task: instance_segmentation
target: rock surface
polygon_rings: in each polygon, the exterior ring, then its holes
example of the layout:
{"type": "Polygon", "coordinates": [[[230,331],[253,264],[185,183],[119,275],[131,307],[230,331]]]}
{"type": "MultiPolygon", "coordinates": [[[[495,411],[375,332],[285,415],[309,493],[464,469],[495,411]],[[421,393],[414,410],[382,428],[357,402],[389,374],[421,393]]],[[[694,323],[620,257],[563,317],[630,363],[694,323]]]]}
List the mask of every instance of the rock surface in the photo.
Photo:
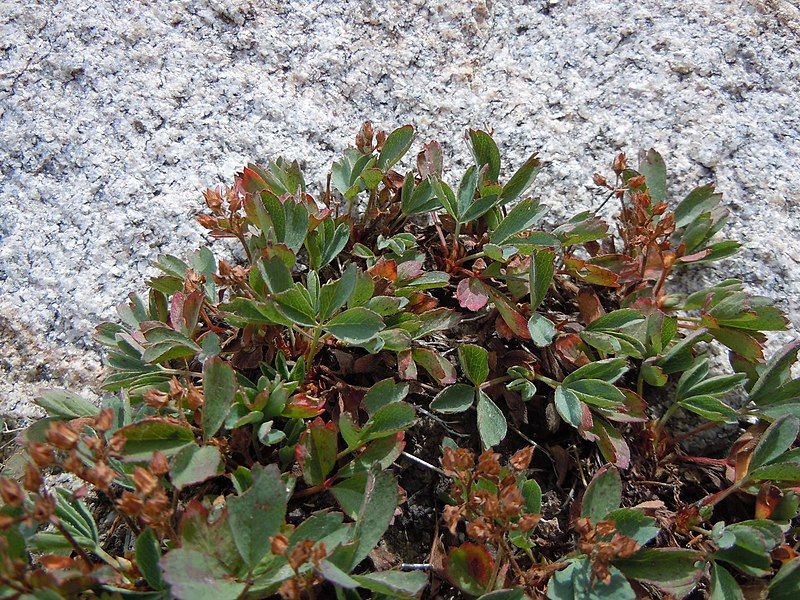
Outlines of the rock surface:
{"type": "Polygon", "coordinates": [[[103,368],[90,334],[96,322],[113,317],[115,305],[131,290],[141,290],[152,259],[161,251],[184,255],[204,241],[191,216],[200,207],[201,189],[224,181],[245,162],[281,153],[304,162],[308,180],[317,183],[364,119],[388,129],[408,122],[417,125],[421,139],[444,140],[451,168],[467,158],[460,134],[468,126],[491,126],[508,163],[515,165],[536,148],[548,162],[537,184],[537,194],[559,216],[599,202],[591,187],[591,173],[608,165],[617,150],[656,146],[668,161],[672,192],[679,197],[695,184],[715,179],[733,213],[728,233],[745,244],[740,257],[702,275],[709,280],[735,275],[784,306],[794,324],[800,323],[800,219],[796,213],[800,199],[800,11],[786,0],[695,0],[436,1],[408,0],[295,1],[253,0],[50,0],[40,3],[1,0],[0,15],[0,413],[16,424],[38,414],[29,399],[41,388],[63,386],[85,393],[96,387],[103,368]]]}

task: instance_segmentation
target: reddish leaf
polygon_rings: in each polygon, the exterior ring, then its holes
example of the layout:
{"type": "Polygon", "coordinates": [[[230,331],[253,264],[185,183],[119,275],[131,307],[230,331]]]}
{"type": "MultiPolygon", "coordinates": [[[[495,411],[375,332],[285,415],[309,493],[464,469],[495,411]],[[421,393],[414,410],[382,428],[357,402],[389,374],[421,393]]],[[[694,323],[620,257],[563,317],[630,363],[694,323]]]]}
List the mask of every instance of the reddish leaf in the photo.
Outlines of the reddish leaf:
{"type": "Polygon", "coordinates": [[[756,498],[755,515],[755,519],[770,519],[773,512],[783,498],[783,494],[779,488],[769,483],[764,483],[761,487],[756,498]]]}
{"type": "Polygon", "coordinates": [[[255,193],[268,188],[268,184],[257,172],[247,166],[239,177],[239,183],[244,190],[249,193],[255,193]]]}
{"type": "Polygon", "coordinates": [[[456,297],[459,301],[460,306],[476,313],[487,304],[489,297],[483,284],[477,278],[467,278],[461,280],[457,286],[456,297]]]}
{"type": "Polygon", "coordinates": [[[397,279],[398,273],[397,263],[393,260],[381,260],[367,271],[373,279],[383,278],[393,282],[397,279]]]}
{"type": "Polygon", "coordinates": [[[565,362],[576,367],[582,366],[590,362],[587,356],[582,349],[583,343],[580,337],[576,334],[569,334],[557,337],[554,344],[558,356],[565,362]]]}
{"type": "Polygon", "coordinates": [[[454,585],[466,593],[476,596],[483,594],[489,585],[494,569],[494,559],[485,547],[468,541],[457,548],[450,549],[446,563],[446,570],[448,577],[454,585]]]}
{"type": "Polygon", "coordinates": [[[604,309],[597,294],[590,288],[584,288],[579,293],[577,299],[578,307],[583,321],[588,324],[597,319],[605,313],[604,309]]]}
{"type": "Polygon", "coordinates": [[[619,287],[618,278],[615,273],[605,268],[587,262],[581,259],[573,257],[565,257],[564,261],[564,265],[568,272],[577,278],[588,283],[609,287],[619,287]]]}
{"type": "Polygon", "coordinates": [[[184,294],[179,291],[173,294],[170,305],[170,324],[177,332],[182,328],[183,320],[183,313],[185,298],[184,294]]]}
{"type": "Polygon", "coordinates": [[[412,350],[405,350],[398,353],[398,373],[401,379],[406,380],[417,380],[417,367],[412,354],[412,350]]]}
{"type": "Polygon", "coordinates": [[[338,450],[337,444],[338,436],[336,425],[332,422],[326,424],[321,418],[317,417],[302,435],[299,442],[295,448],[295,457],[302,470],[304,479],[308,485],[312,486],[322,484],[335,465],[336,457],[338,450]]]}
{"type": "Polygon", "coordinates": [[[285,417],[290,418],[311,418],[323,413],[325,406],[325,401],[319,398],[312,397],[302,393],[298,393],[291,397],[286,404],[281,414],[285,417]]]}
{"type": "Polygon", "coordinates": [[[423,274],[422,261],[406,261],[396,266],[396,279],[400,281],[406,281],[418,277],[423,274]]]}
{"type": "Polygon", "coordinates": [[[455,369],[451,363],[437,352],[429,349],[421,348],[412,349],[412,354],[414,362],[421,366],[441,385],[448,385],[456,382],[457,378],[455,369]]]}
{"type": "Polygon", "coordinates": [[[430,176],[441,177],[443,165],[442,148],[439,142],[434,140],[424,145],[422,150],[417,157],[417,168],[420,176],[423,180],[430,176]]]}
{"type": "Polygon", "coordinates": [[[521,314],[516,309],[504,296],[491,288],[487,288],[497,309],[508,328],[518,337],[524,339],[532,339],[527,326],[527,319],[521,314]]]}
{"type": "Polygon", "coordinates": [[[630,464],[630,460],[631,456],[629,447],[619,432],[610,423],[599,417],[595,417],[591,432],[605,459],[622,469],[626,469],[630,464]]]}

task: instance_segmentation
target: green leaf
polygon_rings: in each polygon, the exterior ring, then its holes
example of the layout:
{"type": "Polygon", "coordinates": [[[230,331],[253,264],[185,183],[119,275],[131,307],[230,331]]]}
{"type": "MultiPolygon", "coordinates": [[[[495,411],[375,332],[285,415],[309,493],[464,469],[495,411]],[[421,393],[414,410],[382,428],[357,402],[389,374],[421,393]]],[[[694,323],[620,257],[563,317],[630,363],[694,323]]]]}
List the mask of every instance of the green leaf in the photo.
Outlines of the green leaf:
{"type": "Polygon", "coordinates": [[[430,403],[430,408],[435,411],[445,414],[459,413],[467,410],[473,403],[475,396],[475,388],[469,385],[460,383],[456,383],[443,389],[430,403]]]}
{"type": "Polygon", "coordinates": [[[282,259],[278,256],[274,256],[270,258],[265,258],[256,264],[269,291],[276,294],[289,289],[293,286],[293,282],[291,272],[282,259]]]}
{"type": "Polygon", "coordinates": [[[380,407],[369,419],[360,432],[360,440],[363,442],[395,434],[410,427],[416,418],[416,413],[413,406],[405,402],[398,401],[380,407]]]}
{"type": "Polygon", "coordinates": [[[445,566],[447,575],[453,584],[463,591],[474,596],[478,596],[487,590],[494,570],[494,560],[484,545],[467,542],[449,551],[445,566]]]}
{"type": "Polygon", "coordinates": [[[164,578],[170,585],[170,593],[179,600],[236,600],[245,588],[245,583],[233,580],[220,563],[213,558],[195,550],[181,548],[170,551],[159,561],[164,574],[164,578]]]}
{"type": "Polygon", "coordinates": [[[652,199],[655,203],[667,201],[666,182],[666,167],[662,157],[658,152],[651,148],[649,151],[640,153],[639,162],[639,172],[645,176],[647,188],[652,199]]]}
{"type": "Polygon", "coordinates": [[[537,482],[531,479],[524,482],[521,488],[522,495],[525,500],[525,509],[528,514],[541,514],[542,496],[541,488],[537,482]]]}
{"type": "Polygon", "coordinates": [[[224,422],[229,412],[237,390],[236,374],[231,366],[218,357],[214,357],[206,360],[203,367],[203,383],[204,399],[202,417],[202,425],[205,438],[210,438],[216,433],[224,422]]]}
{"type": "Polygon", "coordinates": [[[709,183],[698,187],[691,191],[675,208],[675,213],[676,227],[682,229],[693,223],[704,213],[710,213],[721,200],[722,195],[713,191],[715,187],[713,183],[709,183]]]}
{"type": "Polygon", "coordinates": [[[536,310],[545,298],[550,285],[553,279],[555,268],[555,253],[551,250],[536,250],[531,257],[530,278],[531,310],[536,310]]]}
{"type": "Polygon", "coordinates": [[[545,211],[543,207],[536,201],[528,199],[520,202],[512,208],[506,216],[490,234],[490,240],[493,244],[502,245],[512,237],[528,229],[541,218],[545,211]]]}
{"type": "Polygon", "coordinates": [[[581,516],[589,517],[592,522],[596,523],[604,519],[608,513],[619,508],[622,496],[622,486],[619,471],[612,465],[608,464],[599,469],[588,485],[583,498],[581,509],[581,516]]]}
{"type": "Polygon", "coordinates": [[[575,380],[565,386],[574,392],[582,402],[602,408],[617,408],[625,401],[625,395],[617,388],[613,385],[602,380],[586,379],[575,380]]]}
{"type": "Polygon", "coordinates": [[[636,596],[629,583],[618,569],[612,566],[609,568],[610,576],[608,583],[597,580],[593,575],[590,562],[586,557],[572,560],[566,568],[556,572],[551,579],[547,589],[547,599],[552,600],[635,600],[636,596]]]}
{"type": "Polygon", "coordinates": [[[325,325],[325,330],[335,337],[349,344],[362,344],[374,338],[386,326],[378,314],[364,307],[355,307],[338,314],[325,325]]]}
{"type": "Polygon", "coordinates": [[[748,475],[748,478],[754,481],[798,482],[800,482],[800,463],[792,462],[777,462],[752,469],[748,475]]]}
{"type": "Polygon", "coordinates": [[[565,385],[578,380],[587,379],[595,379],[613,383],[619,379],[628,369],[627,361],[623,358],[613,358],[593,362],[580,367],[564,378],[562,382],[565,385]]]}
{"type": "Polygon", "coordinates": [[[584,406],[575,394],[569,389],[562,386],[558,386],[555,391],[554,397],[555,405],[557,411],[564,421],[576,428],[580,427],[583,421],[583,416],[584,406]]]}
{"type": "Polygon", "coordinates": [[[468,222],[463,218],[468,208],[473,202],[476,188],[478,183],[477,179],[478,175],[476,167],[472,166],[467,169],[459,184],[456,196],[456,204],[457,222],[462,223],[468,222]]]}
{"type": "Polygon", "coordinates": [[[773,461],[791,447],[800,431],[800,420],[793,416],[786,416],[778,419],[769,426],[762,436],[753,453],[749,466],[749,472],[757,468],[773,461]]]}
{"type": "Polygon", "coordinates": [[[294,324],[310,327],[314,327],[317,323],[315,311],[311,304],[308,292],[300,284],[296,284],[292,287],[274,295],[274,300],[277,302],[279,311],[294,324]]]}
{"type": "Polygon", "coordinates": [[[704,572],[696,566],[697,562],[703,559],[703,554],[692,550],[673,548],[645,548],[628,558],[614,560],[614,564],[626,577],[651,584],[674,596],[683,597],[696,587],[697,582],[704,572]]]}
{"type": "Polygon", "coordinates": [[[771,521],[761,520],[752,520],[738,523],[725,527],[725,534],[733,534],[735,542],[714,552],[713,558],[731,564],[744,573],[756,577],[764,576],[770,572],[770,551],[783,540],[783,531],[780,525],[771,521]]]}
{"type": "Polygon", "coordinates": [[[191,485],[202,482],[219,475],[223,472],[222,458],[217,447],[211,446],[198,447],[195,443],[180,450],[173,459],[170,468],[170,481],[179,490],[191,485]]]}
{"type": "Polygon", "coordinates": [[[480,596],[478,600],[526,600],[527,597],[522,588],[517,588],[513,589],[507,589],[497,590],[480,596]]]}
{"type": "Polygon", "coordinates": [[[724,567],[712,562],[710,580],[710,591],[709,600],[744,600],[744,596],[740,587],[732,575],[724,567]]]}
{"type": "Polygon", "coordinates": [[[383,146],[379,155],[377,165],[381,170],[386,171],[392,167],[396,163],[407,153],[414,139],[414,128],[410,125],[406,125],[397,129],[390,133],[384,142],[383,146]]]}
{"type": "Polygon", "coordinates": [[[319,317],[324,320],[328,318],[348,302],[355,290],[358,273],[357,269],[354,263],[350,263],[340,279],[334,282],[329,282],[322,287],[320,294],[320,306],[319,317]]]}
{"type": "Polygon", "coordinates": [[[800,588],[800,558],[797,557],[783,564],[783,565],[768,586],[769,594],[768,593],[769,600],[793,600],[797,597],[797,593],[800,588]]]}
{"type": "Polygon", "coordinates": [[[324,579],[333,584],[337,589],[354,589],[358,587],[358,582],[330,561],[322,559],[319,563],[316,568],[318,572],[322,575],[324,579]]]}
{"type": "Polygon", "coordinates": [[[99,407],[74,393],[66,390],[48,390],[41,392],[39,397],[35,398],[34,402],[41,407],[47,412],[48,416],[68,420],[83,417],[91,417],[99,414],[99,407]]]}
{"type": "Polygon", "coordinates": [[[644,316],[637,310],[625,308],[613,311],[604,315],[593,321],[585,328],[590,331],[615,331],[621,328],[644,320],[644,316]]]}
{"type": "Polygon", "coordinates": [[[483,391],[479,391],[477,406],[477,422],[479,434],[484,447],[489,448],[498,444],[505,438],[507,431],[507,421],[501,410],[497,406],[483,391]]]}
{"type": "Polygon", "coordinates": [[[398,504],[399,498],[396,480],[389,471],[375,470],[368,474],[363,503],[357,519],[353,534],[355,543],[351,550],[350,560],[346,567],[350,570],[359,564],[377,544],[384,534],[393,516],[398,504]]]}
{"type": "Polygon", "coordinates": [[[352,576],[361,586],[379,594],[385,594],[391,597],[415,597],[424,589],[428,582],[428,574],[418,571],[406,572],[394,570],[385,571],[352,576]]]}
{"type": "Polygon", "coordinates": [[[247,565],[252,569],[270,549],[270,537],[278,532],[283,522],[288,498],[286,486],[276,465],[272,464],[266,467],[256,466],[252,469],[253,485],[241,495],[227,498],[227,503],[229,523],[237,549],[247,565]]]}
{"type": "Polygon", "coordinates": [[[161,557],[161,550],[159,542],[152,530],[148,527],[137,537],[135,545],[136,564],[149,586],[155,590],[160,590],[164,588],[164,582],[162,578],[162,574],[158,564],[161,557]]]}
{"type": "Polygon", "coordinates": [[[153,452],[160,451],[169,456],[175,454],[182,448],[194,442],[194,435],[190,427],[185,423],[175,420],[163,418],[148,418],[118,429],[115,435],[125,440],[122,451],[123,459],[127,462],[145,462],[151,459],[153,452]]]}
{"type": "Polygon", "coordinates": [[[489,373],[488,356],[487,350],[480,346],[472,344],[464,344],[458,347],[459,360],[463,370],[466,375],[477,388],[486,381],[489,373]]]}
{"type": "Polygon", "coordinates": [[[541,167],[541,162],[537,157],[537,153],[533,153],[514,174],[503,187],[499,197],[502,205],[512,201],[524,194],[532,184],[541,167]]]}
{"type": "Polygon", "coordinates": [[[471,145],[472,154],[480,170],[486,165],[488,165],[484,181],[493,182],[498,181],[500,169],[500,154],[496,144],[489,134],[480,130],[469,130],[468,135],[471,145]]]}
{"type": "Polygon", "coordinates": [[[697,395],[678,402],[682,407],[703,417],[711,421],[723,423],[733,423],[737,421],[738,417],[738,412],[720,400],[710,395],[697,395]]]}
{"type": "Polygon", "coordinates": [[[551,344],[557,332],[554,323],[539,313],[534,312],[528,321],[527,327],[531,337],[532,342],[538,347],[543,348],[551,344]]]}
{"type": "Polygon", "coordinates": [[[365,395],[362,401],[364,407],[370,415],[374,414],[382,406],[403,400],[408,395],[409,387],[407,383],[395,383],[394,378],[388,378],[377,383],[370,388],[365,395]]]}
{"type": "Polygon", "coordinates": [[[614,521],[617,532],[636,541],[642,545],[646,544],[656,537],[660,531],[659,527],[655,526],[656,522],[653,518],[647,516],[639,510],[631,508],[620,508],[622,509],[612,510],[604,519],[614,521]]]}
{"type": "Polygon", "coordinates": [[[321,485],[334,468],[338,451],[338,432],[333,422],[326,424],[322,419],[317,418],[310,425],[301,438],[295,452],[302,469],[304,479],[309,486],[321,485]]]}
{"type": "Polygon", "coordinates": [[[797,354],[800,349],[800,339],[785,346],[769,360],[760,376],[750,391],[750,400],[759,405],[771,403],[774,393],[791,377],[790,370],[791,366],[797,359],[797,354]]]}

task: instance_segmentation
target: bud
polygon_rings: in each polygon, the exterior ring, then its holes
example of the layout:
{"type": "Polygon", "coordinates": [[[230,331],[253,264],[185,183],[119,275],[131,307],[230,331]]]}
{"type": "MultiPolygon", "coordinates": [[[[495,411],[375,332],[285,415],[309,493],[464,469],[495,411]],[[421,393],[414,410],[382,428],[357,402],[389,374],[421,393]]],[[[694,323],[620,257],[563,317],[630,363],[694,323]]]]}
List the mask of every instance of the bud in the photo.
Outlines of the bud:
{"type": "Polygon", "coordinates": [[[42,496],[37,498],[34,504],[33,517],[37,522],[44,522],[50,519],[50,518],[55,512],[56,505],[54,500],[49,496],[42,496]]]}
{"type": "Polygon", "coordinates": [[[125,491],[117,502],[117,506],[122,513],[132,516],[137,516],[141,512],[143,505],[143,501],[136,495],[129,491],[125,491]]]}
{"type": "Polygon", "coordinates": [[[515,453],[511,458],[509,462],[513,468],[520,471],[527,469],[531,462],[534,450],[534,446],[530,445],[515,453]]]}
{"type": "Polygon", "coordinates": [[[113,410],[109,408],[104,408],[106,409],[102,409],[96,419],[94,427],[97,431],[103,433],[109,430],[113,426],[114,420],[114,414],[113,410]]]}
{"type": "Polygon", "coordinates": [[[83,476],[84,479],[98,488],[105,491],[109,488],[116,476],[116,472],[103,462],[98,462],[94,467],[87,469],[86,473],[83,476]]]}
{"type": "Polygon", "coordinates": [[[149,463],[149,470],[156,475],[165,475],[169,470],[169,465],[165,454],[160,451],[155,451],[149,463]]]}
{"type": "Polygon", "coordinates": [[[593,181],[595,185],[603,187],[607,187],[608,183],[605,177],[598,173],[594,173],[593,176],[593,181]]]}
{"type": "Polygon", "coordinates": [[[125,437],[116,433],[111,438],[108,443],[109,450],[115,454],[120,455],[125,446],[126,442],[125,437]]]}
{"type": "Polygon", "coordinates": [[[218,227],[218,223],[217,219],[212,216],[203,214],[204,215],[197,215],[196,219],[199,225],[207,229],[215,229],[218,227]]]}
{"type": "MultiPolygon", "coordinates": [[[[178,396],[182,394],[184,390],[183,386],[177,378],[174,375],[169,382],[169,394],[172,396],[178,396]]],[[[220,261],[220,268],[221,266],[224,261],[220,261]]]]}
{"type": "Polygon", "coordinates": [[[620,153],[614,160],[612,168],[614,172],[618,175],[624,171],[627,167],[626,157],[624,153],[620,153]]]}
{"type": "Polygon", "coordinates": [[[154,491],[155,491],[158,485],[158,480],[147,470],[141,467],[135,467],[133,477],[134,482],[137,492],[144,496],[149,496],[154,491]]]}
{"type": "Polygon", "coordinates": [[[386,132],[384,131],[379,131],[376,136],[376,149],[381,150],[386,140],[387,136],[386,132]]]}
{"type": "Polygon", "coordinates": [[[154,389],[150,389],[144,393],[143,397],[144,403],[153,408],[158,409],[165,407],[169,402],[169,396],[167,393],[154,389]]]}
{"type": "Polygon", "coordinates": [[[27,463],[23,479],[23,487],[30,492],[37,492],[40,488],[43,482],[42,476],[38,468],[33,463],[27,463]]]}
{"type": "Polygon", "coordinates": [[[204,397],[202,393],[196,388],[192,387],[189,391],[186,398],[186,403],[188,407],[192,410],[196,410],[203,405],[204,401],[204,397]]]}
{"type": "Polygon", "coordinates": [[[288,548],[289,541],[287,537],[283,534],[279,533],[271,537],[271,551],[273,555],[279,556],[283,556],[288,548]]]}
{"type": "Polygon", "coordinates": [[[640,187],[646,183],[646,179],[643,175],[639,175],[629,179],[627,183],[629,188],[636,188],[640,187]]]}
{"type": "Polygon", "coordinates": [[[208,188],[203,194],[205,201],[207,205],[212,212],[217,213],[221,210],[222,198],[218,190],[208,188]]]}
{"type": "Polygon", "coordinates": [[[56,421],[50,425],[47,435],[47,440],[59,449],[66,450],[72,449],[77,443],[79,438],[78,434],[74,431],[64,422],[60,421],[56,421]]]}
{"type": "MultiPolygon", "coordinates": [[[[17,518],[10,515],[0,513],[0,531],[6,530],[10,527],[16,522],[17,518]]],[[[1,543],[5,542],[5,537],[0,537],[0,550],[3,550],[1,543]]]]}
{"type": "Polygon", "coordinates": [[[525,514],[520,519],[518,523],[518,527],[521,531],[525,532],[529,531],[535,527],[541,519],[541,515],[525,514]]]}
{"type": "Polygon", "coordinates": [[[35,464],[40,467],[44,467],[52,465],[54,461],[54,454],[52,448],[45,444],[37,442],[34,442],[28,445],[28,454],[35,464]]]}
{"type": "Polygon", "coordinates": [[[15,481],[6,477],[0,477],[0,497],[6,505],[13,507],[20,507],[23,501],[24,501],[25,495],[20,485],[15,481]]]}
{"type": "Polygon", "coordinates": [[[320,562],[325,559],[327,555],[327,551],[326,546],[324,542],[319,542],[313,549],[311,555],[311,559],[315,567],[319,567],[320,562]]]}

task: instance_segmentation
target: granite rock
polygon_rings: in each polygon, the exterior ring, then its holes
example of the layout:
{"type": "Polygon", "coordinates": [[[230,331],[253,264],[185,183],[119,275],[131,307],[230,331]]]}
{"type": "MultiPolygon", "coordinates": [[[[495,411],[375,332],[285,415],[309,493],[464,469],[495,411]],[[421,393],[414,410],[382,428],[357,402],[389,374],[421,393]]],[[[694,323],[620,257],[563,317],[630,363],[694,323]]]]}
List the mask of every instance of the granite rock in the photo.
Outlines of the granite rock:
{"type": "Polygon", "coordinates": [[[800,11],[786,0],[637,0],[433,1],[411,0],[285,1],[263,0],[46,0],[37,3],[1,0],[0,15],[0,414],[17,424],[39,414],[29,400],[43,387],[65,386],[84,394],[96,389],[102,371],[100,355],[90,336],[95,323],[114,316],[114,307],[153,272],[150,261],[161,252],[185,255],[205,240],[191,217],[201,206],[201,189],[224,181],[245,162],[280,154],[301,160],[310,182],[318,183],[365,118],[386,129],[412,122],[423,139],[442,139],[451,169],[460,169],[468,155],[461,135],[466,127],[491,127],[507,159],[506,172],[537,148],[546,162],[535,192],[560,217],[600,202],[591,185],[591,173],[608,165],[617,151],[656,146],[667,159],[674,198],[701,182],[715,180],[733,214],[727,232],[744,243],[742,255],[697,276],[706,281],[737,275],[759,292],[776,299],[796,325],[800,322],[800,217],[796,212],[800,199],[800,11]]]}

